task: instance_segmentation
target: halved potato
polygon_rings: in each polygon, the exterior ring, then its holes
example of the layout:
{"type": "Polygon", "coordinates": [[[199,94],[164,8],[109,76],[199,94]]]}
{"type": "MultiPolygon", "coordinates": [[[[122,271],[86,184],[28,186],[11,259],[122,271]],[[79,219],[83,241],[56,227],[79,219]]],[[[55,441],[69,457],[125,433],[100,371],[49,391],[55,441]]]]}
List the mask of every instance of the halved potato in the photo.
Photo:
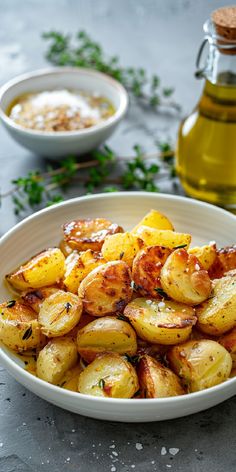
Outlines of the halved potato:
{"type": "Polygon", "coordinates": [[[138,224],[132,229],[131,233],[136,233],[137,229],[141,226],[145,226],[157,229],[174,231],[174,228],[170,220],[163,214],[156,210],[153,210],[153,209],[148,212],[138,224]]]}
{"type": "Polygon", "coordinates": [[[234,246],[228,246],[217,250],[217,255],[213,265],[210,268],[209,273],[210,277],[214,279],[216,278],[220,278],[226,273],[229,271],[236,269],[236,245],[232,245],[234,246]]]}
{"type": "Polygon", "coordinates": [[[78,293],[78,288],[82,280],[95,268],[107,262],[102,257],[101,253],[93,251],[89,249],[78,254],[75,250],[71,255],[67,257],[65,262],[66,268],[64,279],[64,284],[67,290],[73,293],[78,293]]]}
{"type": "Polygon", "coordinates": [[[128,264],[131,268],[134,258],[138,252],[143,246],[144,244],[142,240],[133,234],[126,232],[124,233],[119,233],[106,237],[106,238],[102,247],[102,255],[107,261],[122,260],[128,264]]]}
{"type": "Polygon", "coordinates": [[[206,270],[210,270],[209,269],[213,264],[217,256],[216,249],[216,244],[208,244],[210,245],[206,245],[198,247],[194,247],[188,250],[189,254],[192,254],[197,257],[198,261],[199,261],[202,268],[206,270]]]}
{"type": "Polygon", "coordinates": [[[156,360],[148,355],[144,355],[140,360],[138,366],[138,374],[139,382],[141,393],[141,397],[146,398],[159,398],[175,396],[181,395],[185,393],[180,381],[176,374],[156,360]]]}
{"type": "Polygon", "coordinates": [[[83,370],[79,377],[78,386],[78,391],[84,394],[103,397],[122,398],[131,398],[137,391],[139,387],[137,374],[132,364],[118,354],[116,353],[103,353],[83,370]]]}
{"type": "Polygon", "coordinates": [[[177,301],[192,305],[196,305],[207,299],[210,295],[212,289],[212,285],[207,271],[202,269],[198,259],[193,254],[188,254],[184,248],[173,251],[167,259],[161,271],[161,285],[168,296],[177,301]]]}
{"type": "Polygon", "coordinates": [[[235,327],[228,333],[218,339],[218,341],[230,354],[232,359],[233,365],[233,369],[236,369],[236,327],[235,327]]]}
{"type": "Polygon", "coordinates": [[[146,246],[162,246],[167,247],[171,249],[175,249],[177,247],[182,246],[189,247],[191,240],[191,234],[179,233],[169,230],[165,230],[157,229],[146,226],[142,226],[138,227],[134,234],[143,240],[146,246]]]}
{"type": "Polygon", "coordinates": [[[225,348],[215,341],[209,340],[201,340],[197,341],[189,341],[178,346],[174,346],[168,353],[168,358],[171,367],[177,375],[181,377],[189,392],[193,392],[212,387],[225,381],[229,377],[232,367],[232,362],[231,357],[225,348]]]}
{"type": "Polygon", "coordinates": [[[61,380],[67,370],[72,368],[76,364],[78,357],[76,343],[72,339],[65,337],[53,339],[40,351],[37,361],[37,376],[43,380],[53,384],[58,384],[61,380]]]}
{"type": "Polygon", "coordinates": [[[197,327],[205,333],[217,336],[223,334],[236,326],[236,271],[235,271],[222,278],[215,280],[212,295],[209,299],[204,302],[197,308],[198,322],[197,327]]]}
{"type": "Polygon", "coordinates": [[[189,306],[172,301],[167,300],[159,302],[156,300],[148,300],[144,298],[136,298],[126,306],[124,313],[129,319],[136,332],[140,338],[155,344],[171,345],[180,343],[186,340],[190,336],[193,324],[194,326],[197,320],[193,308],[189,306]]]}
{"type": "Polygon", "coordinates": [[[15,288],[19,290],[25,290],[31,288],[39,288],[56,284],[63,277],[65,268],[65,257],[59,248],[50,248],[38,254],[14,272],[6,276],[7,281],[15,288]]]}
{"type": "Polygon", "coordinates": [[[45,336],[42,334],[39,323],[37,319],[37,315],[35,311],[23,301],[21,299],[17,300],[12,300],[9,302],[2,303],[0,306],[0,339],[8,348],[18,351],[24,351],[42,346],[45,341],[45,336]]]}
{"type": "Polygon", "coordinates": [[[131,356],[135,354],[137,350],[137,344],[136,333],[129,323],[114,317],[102,317],[95,320],[88,324],[78,332],[77,343],[78,351],[82,358],[87,362],[92,362],[99,353],[110,351],[111,352],[116,352],[120,354],[127,354],[131,356]]]}
{"type": "Polygon", "coordinates": [[[88,249],[91,249],[95,251],[100,251],[104,241],[107,235],[111,235],[117,233],[123,232],[123,228],[112,222],[106,219],[102,218],[97,218],[91,219],[81,219],[72,221],[63,225],[64,237],[65,241],[72,249],[76,249],[80,251],[84,251],[88,249]]]}
{"type": "Polygon", "coordinates": [[[131,279],[130,271],[128,265],[122,261],[112,261],[114,262],[109,262],[91,271],[82,281],[79,287],[78,293],[83,302],[83,305],[86,312],[94,316],[103,316],[122,311],[127,303],[129,302],[132,296],[131,279]]]}
{"type": "Polygon", "coordinates": [[[171,254],[171,249],[159,246],[149,246],[139,251],[135,258],[133,262],[132,273],[132,277],[135,283],[136,289],[140,295],[145,296],[149,296],[153,298],[160,298],[160,296],[156,289],[161,288],[160,277],[161,269],[167,258],[171,254]]]}
{"type": "Polygon", "coordinates": [[[21,298],[24,302],[32,308],[35,312],[39,313],[41,305],[42,305],[43,301],[51,295],[59,291],[59,287],[54,286],[50,286],[52,287],[43,287],[39,289],[27,292],[23,292],[21,298]]]}
{"type": "Polygon", "coordinates": [[[42,332],[49,337],[55,337],[65,335],[75,327],[79,321],[82,313],[82,303],[79,297],[69,292],[65,292],[59,289],[57,292],[51,295],[44,300],[40,308],[38,319],[41,326],[42,332]]]}

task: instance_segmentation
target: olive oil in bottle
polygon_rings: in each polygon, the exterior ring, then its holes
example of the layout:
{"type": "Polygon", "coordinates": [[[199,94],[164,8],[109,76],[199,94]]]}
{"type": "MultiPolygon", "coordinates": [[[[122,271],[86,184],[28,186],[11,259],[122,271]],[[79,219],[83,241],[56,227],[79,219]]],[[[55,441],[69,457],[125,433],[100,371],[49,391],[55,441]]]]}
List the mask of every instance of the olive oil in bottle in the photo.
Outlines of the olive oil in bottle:
{"type": "MultiPolygon", "coordinates": [[[[214,14],[221,12],[220,18],[222,19],[222,11],[235,9],[235,31],[227,30],[227,38],[220,36],[212,22],[207,22],[204,26],[207,40],[210,46],[206,67],[199,72],[206,80],[202,95],[198,104],[193,112],[181,123],[177,146],[177,171],[186,193],[193,197],[222,206],[232,211],[236,210],[236,7],[217,10],[214,14]]],[[[227,15],[223,15],[223,21],[228,22],[229,11],[227,15]]],[[[231,12],[231,27],[232,25],[232,10],[231,12]]],[[[220,29],[221,35],[224,30],[220,29]]]]}

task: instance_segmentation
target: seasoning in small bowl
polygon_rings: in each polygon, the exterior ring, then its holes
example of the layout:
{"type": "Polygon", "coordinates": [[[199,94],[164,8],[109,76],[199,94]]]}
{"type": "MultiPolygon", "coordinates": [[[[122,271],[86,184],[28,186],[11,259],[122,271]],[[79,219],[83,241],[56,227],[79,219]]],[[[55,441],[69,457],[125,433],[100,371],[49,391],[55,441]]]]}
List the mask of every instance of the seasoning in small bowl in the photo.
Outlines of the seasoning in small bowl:
{"type": "Polygon", "coordinates": [[[15,123],[25,128],[47,132],[72,131],[76,131],[96,125],[110,117],[115,113],[115,109],[110,100],[96,93],[92,94],[84,91],[62,89],[60,90],[44,91],[37,93],[33,93],[25,94],[15,99],[9,108],[8,115],[15,123]]]}

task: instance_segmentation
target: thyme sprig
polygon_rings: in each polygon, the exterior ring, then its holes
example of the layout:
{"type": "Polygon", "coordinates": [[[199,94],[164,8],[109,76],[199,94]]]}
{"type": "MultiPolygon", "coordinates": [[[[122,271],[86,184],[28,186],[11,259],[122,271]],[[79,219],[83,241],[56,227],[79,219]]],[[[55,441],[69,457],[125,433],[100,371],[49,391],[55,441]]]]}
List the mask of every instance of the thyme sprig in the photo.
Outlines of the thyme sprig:
{"type": "Polygon", "coordinates": [[[102,149],[94,151],[91,155],[89,160],[82,162],[77,162],[75,157],[69,156],[56,167],[49,166],[46,172],[41,172],[37,170],[29,172],[26,176],[17,178],[12,181],[13,187],[7,192],[0,195],[0,199],[11,196],[13,202],[15,214],[20,215],[29,208],[34,210],[45,206],[49,206],[63,201],[65,192],[71,184],[75,183],[79,185],[80,193],[92,193],[95,189],[100,189],[106,192],[110,192],[124,189],[127,190],[133,189],[154,192],[158,192],[159,190],[156,180],[161,178],[160,169],[164,167],[167,172],[171,172],[172,165],[172,161],[174,153],[170,146],[167,151],[159,151],[160,147],[158,144],[158,151],[149,154],[144,152],[140,145],[136,144],[133,149],[133,154],[130,156],[117,156],[115,152],[109,147],[105,145],[102,149]],[[118,177],[112,178],[110,173],[116,169],[116,165],[119,172],[118,177]],[[149,162],[155,159],[155,163],[149,162]],[[86,169],[86,174],[82,173],[86,169]]]}
{"type": "Polygon", "coordinates": [[[141,67],[123,67],[118,56],[107,57],[100,44],[92,39],[85,31],[80,31],[73,37],[70,35],[55,31],[51,31],[43,34],[43,38],[50,42],[46,53],[46,57],[52,64],[60,66],[74,66],[94,69],[105,73],[111,76],[123,84],[128,91],[137,99],[141,102],[153,108],[164,106],[180,111],[180,106],[170,99],[174,90],[172,87],[162,87],[160,79],[156,74],[149,75],[145,69],[141,67]]]}

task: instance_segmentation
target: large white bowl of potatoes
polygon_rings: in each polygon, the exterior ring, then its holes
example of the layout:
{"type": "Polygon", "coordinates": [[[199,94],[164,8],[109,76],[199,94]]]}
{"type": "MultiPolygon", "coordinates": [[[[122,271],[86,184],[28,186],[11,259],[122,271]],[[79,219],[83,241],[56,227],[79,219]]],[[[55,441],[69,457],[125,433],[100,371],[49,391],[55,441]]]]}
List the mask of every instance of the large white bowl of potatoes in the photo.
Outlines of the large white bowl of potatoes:
{"type": "Polygon", "coordinates": [[[0,359],[2,364],[18,382],[45,400],[73,412],[99,419],[132,422],[164,420],[183,416],[209,408],[236,394],[236,218],[223,210],[204,203],[176,196],[138,192],[124,192],[80,197],[41,211],[24,220],[0,239],[0,282],[0,359]]]}

